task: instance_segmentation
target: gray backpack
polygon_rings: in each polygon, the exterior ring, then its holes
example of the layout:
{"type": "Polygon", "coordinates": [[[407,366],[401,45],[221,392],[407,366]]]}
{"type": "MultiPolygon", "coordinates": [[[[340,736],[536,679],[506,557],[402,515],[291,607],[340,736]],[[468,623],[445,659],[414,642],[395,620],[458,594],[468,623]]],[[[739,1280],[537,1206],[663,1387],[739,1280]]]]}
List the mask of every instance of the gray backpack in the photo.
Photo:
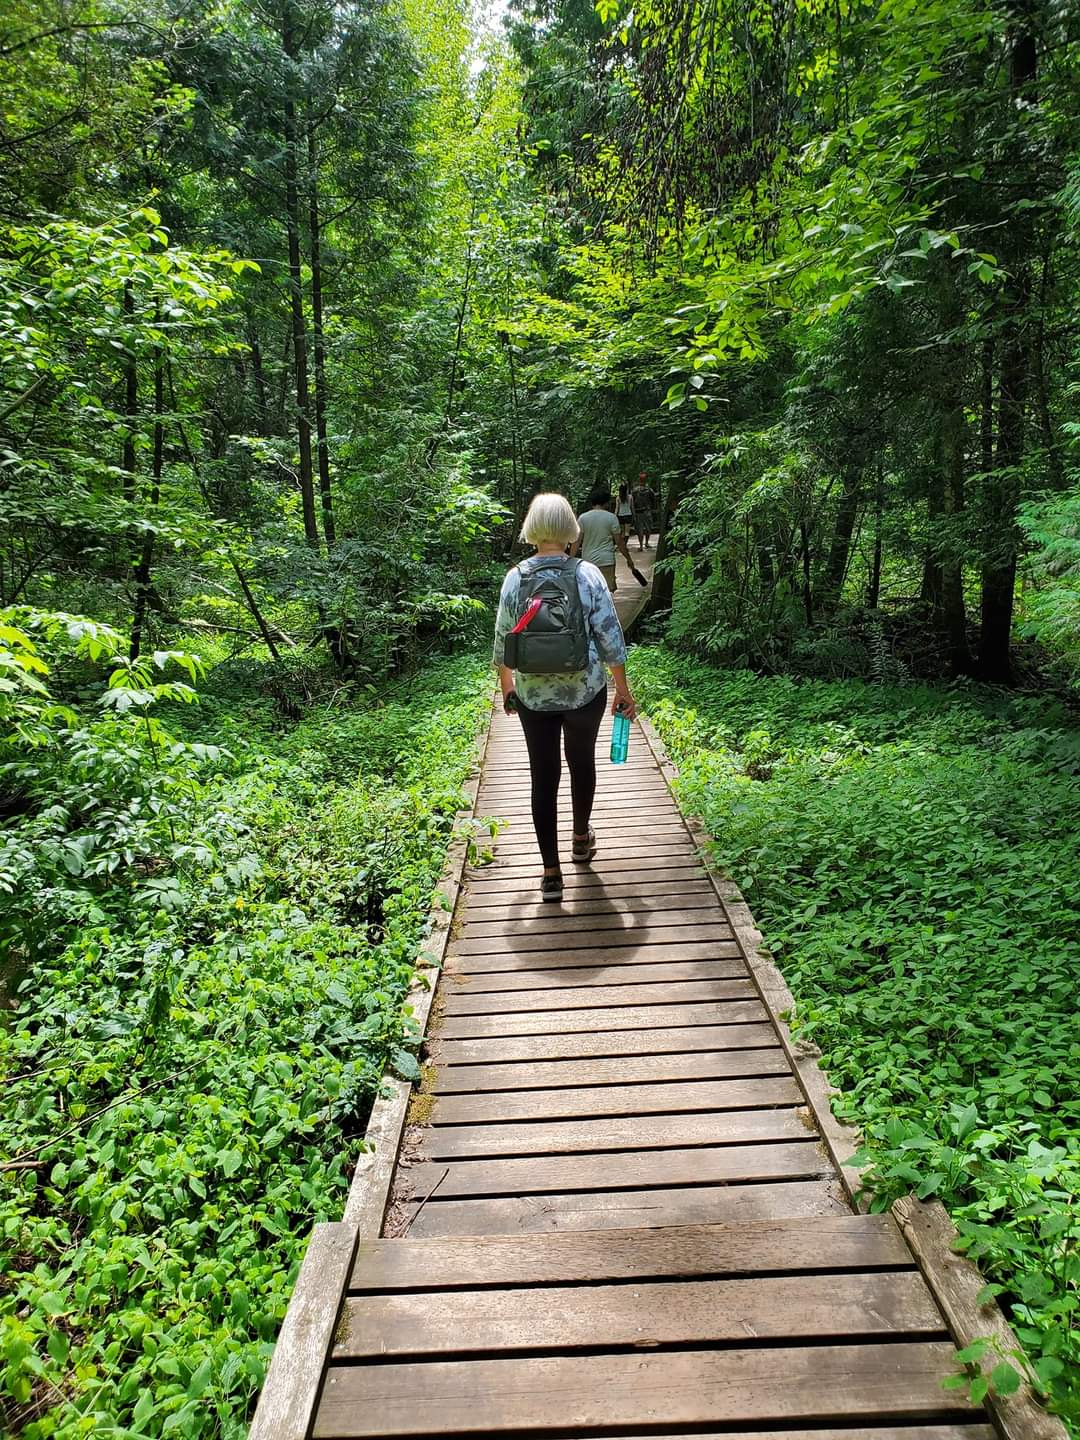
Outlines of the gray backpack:
{"type": "Polygon", "coordinates": [[[519,564],[518,615],[523,616],[531,601],[541,601],[537,612],[522,631],[505,636],[504,664],[525,674],[558,674],[584,671],[588,667],[589,653],[585,619],[578,586],[579,558],[545,557],[544,569],[530,570],[519,564]],[[559,573],[552,575],[549,568],[559,567],[559,573]]]}

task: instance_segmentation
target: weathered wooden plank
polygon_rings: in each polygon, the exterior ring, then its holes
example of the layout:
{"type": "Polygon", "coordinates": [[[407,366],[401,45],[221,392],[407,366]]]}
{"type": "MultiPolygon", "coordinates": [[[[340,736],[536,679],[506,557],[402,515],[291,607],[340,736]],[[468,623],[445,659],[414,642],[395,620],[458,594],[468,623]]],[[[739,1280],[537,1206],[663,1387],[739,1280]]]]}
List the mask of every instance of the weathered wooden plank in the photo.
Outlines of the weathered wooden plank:
{"type": "Polygon", "coordinates": [[[735,941],[716,940],[707,942],[694,941],[664,942],[643,945],[623,944],[605,947],[587,947],[540,951],[508,951],[477,956],[447,956],[447,972],[470,974],[541,970],[548,971],[640,963],[654,964],[696,960],[741,960],[741,952],[735,941]]]}
{"type": "Polygon", "coordinates": [[[919,1272],[910,1270],[897,1273],[759,1276],[746,1279],[637,1280],[629,1284],[493,1289],[346,1298],[333,1361],[374,1357],[457,1355],[557,1349],[562,1352],[594,1347],[601,1336],[604,1348],[743,1341],[840,1340],[849,1337],[897,1336],[945,1338],[943,1320],[919,1272]]]}
{"type": "MultiPolygon", "coordinates": [[[[668,843],[672,840],[687,840],[687,827],[673,810],[670,815],[649,815],[647,819],[615,818],[607,819],[600,814],[591,822],[599,846],[605,849],[620,842],[627,844],[644,845],[651,841],[668,843]]],[[[536,851],[536,837],[531,826],[523,818],[517,819],[498,838],[499,853],[517,850],[536,851]]],[[[572,827],[563,826],[559,832],[559,840],[565,842],[573,838],[572,827]]]]}
{"type": "Polygon", "coordinates": [[[620,1087],[640,1083],[692,1081],[703,1085],[720,1078],[783,1075],[792,1074],[787,1057],[780,1047],[647,1055],[625,1055],[608,1058],[570,1059],[463,1065],[443,1064],[430,1070],[430,1089],[437,1095],[502,1092],[510,1104],[516,1093],[559,1087],[620,1087]]]}
{"type": "Polygon", "coordinates": [[[766,1013],[759,1001],[725,1000],[678,1005],[640,1005],[617,1008],[597,1008],[561,1011],[551,1010],[479,1016],[444,1015],[433,1028],[436,1035],[444,1040],[522,1035],[553,1035],[580,1032],[707,1026],[722,1023],[758,1022],[765,1019],[766,1013]]]}
{"type": "MultiPolygon", "coordinates": [[[[646,764],[630,767],[624,775],[616,777],[598,767],[598,781],[595,804],[599,807],[609,803],[631,809],[645,798],[655,796],[661,805],[672,806],[671,796],[658,772],[646,764]]],[[[522,766],[506,764],[498,783],[482,786],[478,804],[510,807],[527,816],[530,809],[531,777],[526,760],[522,766]]],[[[559,796],[569,811],[570,791],[566,785],[559,796]]]]}
{"type": "MultiPolygon", "coordinates": [[[[816,1427],[811,1434],[791,1429],[747,1432],[683,1431],[664,1431],[664,1440],[997,1440],[994,1430],[985,1424],[969,1424],[919,1425],[911,1426],[879,1425],[823,1429],[816,1427]]],[[[605,1435],[603,1440],[641,1440],[640,1434],[635,1437],[605,1435]]]]}
{"type": "Polygon", "coordinates": [[[696,1111],[740,1110],[803,1104],[803,1095],[793,1078],[784,1077],[710,1081],[695,1076],[690,1080],[660,1085],[608,1084],[585,1088],[513,1091],[493,1094],[469,1095],[445,1094],[434,1100],[429,1123],[438,1126],[610,1116],[668,1115],[696,1111]]]}
{"type": "MultiPolygon", "coordinates": [[[[564,886],[569,889],[600,884],[610,878],[620,877],[638,883],[645,870],[654,882],[662,871],[694,869],[697,864],[697,852],[687,843],[669,853],[662,846],[656,851],[643,846],[641,854],[600,855],[587,866],[570,867],[568,855],[563,870],[564,886]]],[[[504,863],[497,860],[493,864],[471,868],[467,877],[471,885],[486,887],[497,882],[515,882],[521,889],[538,879],[536,863],[504,863]]]]}
{"type": "Polygon", "coordinates": [[[504,1434],[513,1431],[613,1426],[780,1422],[791,1424],[833,1423],[844,1418],[906,1419],[922,1415],[935,1419],[977,1414],[961,1390],[942,1390],[940,1380],[955,1367],[955,1349],[949,1342],[922,1342],[675,1352],[382,1364],[375,1366],[330,1366],[313,1431],[315,1438],[356,1435],[504,1434]]]}
{"type": "Polygon", "coordinates": [[[692,866],[682,866],[666,869],[648,867],[644,874],[639,867],[634,873],[615,871],[610,874],[599,874],[591,867],[575,867],[564,871],[565,897],[560,907],[539,900],[537,886],[524,885],[518,880],[498,879],[491,870],[483,882],[471,883],[462,903],[468,911],[495,905],[545,903],[553,914],[574,912],[561,909],[580,902],[656,893],[657,887],[662,886],[665,896],[671,894],[673,889],[691,885],[697,894],[709,882],[705,870],[697,863],[692,866]]]}
{"type": "Polygon", "coordinates": [[[576,988],[582,984],[596,985],[610,983],[648,984],[697,980],[730,980],[749,977],[742,960],[700,960],[651,964],[643,960],[629,968],[623,963],[601,966],[567,967],[506,971],[463,973],[451,970],[452,979],[447,982],[447,994],[480,995],[507,994],[514,991],[576,988]]]}
{"type": "Polygon", "coordinates": [[[475,1235],[479,1233],[512,1235],[580,1232],[629,1227],[666,1227],[679,1224],[724,1223],[737,1224],[751,1220],[852,1214],[844,1193],[835,1178],[682,1188],[516,1195],[441,1201],[437,1197],[416,1214],[420,1199],[403,1207],[403,1230],[415,1238],[475,1235]]]}
{"type": "Polygon", "coordinates": [[[592,1117],[571,1119],[432,1126],[425,1129],[415,1150],[418,1158],[438,1161],[519,1156],[545,1156],[632,1150],[638,1152],[686,1147],[800,1140],[813,1133],[793,1106],[743,1110],[592,1117]]]}
{"type": "Polygon", "coordinates": [[[733,941],[731,927],[722,919],[709,919],[673,925],[655,922],[650,918],[649,923],[632,923],[599,929],[581,929],[576,932],[535,932],[525,925],[515,933],[494,938],[469,936],[452,942],[449,952],[456,956],[528,951],[565,950],[568,944],[576,950],[616,947],[623,944],[634,946],[665,943],[687,944],[697,941],[733,941]]]}
{"type": "Polygon", "coordinates": [[[502,906],[474,907],[464,919],[463,934],[467,936],[511,933],[515,927],[524,924],[532,926],[537,932],[602,928],[609,923],[621,925],[626,917],[643,916],[646,923],[682,923],[677,917],[689,916],[695,924],[704,910],[723,915],[708,882],[681,884],[674,893],[664,887],[652,888],[645,882],[639,894],[628,896],[598,896],[592,899],[565,900],[558,906],[538,900],[510,899],[502,906]]]}
{"type": "MultiPolygon", "coordinates": [[[[1015,1336],[997,1304],[979,1305],[979,1296],[985,1282],[972,1262],[952,1249],[958,1234],[941,1202],[923,1204],[910,1195],[895,1203],[893,1210],[902,1231],[961,1348],[978,1339],[992,1338],[1006,1355],[1019,1349],[1015,1336]]],[[[1026,1383],[1011,1395],[990,1394],[986,1401],[1003,1440],[1066,1440],[1067,1432],[1063,1422],[1045,1411],[1026,1383]]],[[[983,1369],[988,1373],[997,1362],[998,1356],[992,1353],[983,1360],[983,1369]]]]}
{"type": "MultiPolygon", "coordinates": [[[[629,775],[626,779],[627,789],[599,789],[594,800],[593,817],[609,817],[633,821],[645,811],[655,811],[659,819],[671,823],[674,818],[681,818],[662,779],[658,777],[639,786],[633,786],[629,775]]],[[[499,791],[482,790],[478,803],[478,812],[507,821],[528,830],[532,829],[531,799],[529,777],[525,773],[516,787],[507,787],[499,791]]],[[[560,829],[568,825],[572,818],[570,789],[566,787],[558,796],[557,815],[560,829]]]]}
{"type": "Polygon", "coordinates": [[[521,1011],[582,1009],[650,1005],[680,1005],[700,1002],[756,999],[758,993],[749,979],[717,979],[705,978],[682,981],[648,982],[644,984],[620,984],[567,986],[496,992],[464,993],[448,985],[443,1009],[444,1016],[485,1015],[510,1015],[521,1011]]]}
{"type": "MultiPolygon", "coordinates": [[[[626,789],[598,788],[593,813],[601,814],[607,809],[620,809],[630,817],[646,808],[656,809],[665,820],[679,815],[662,778],[654,770],[645,779],[645,772],[639,770],[623,778],[626,789]]],[[[499,815],[519,817],[527,823],[532,819],[529,778],[526,772],[518,782],[495,787],[482,787],[478,802],[481,809],[486,805],[499,815]]],[[[559,796],[567,802],[565,819],[570,820],[568,789],[559,796]]]]}
{"type": "Polygon", "coordinates": [[[769,1046],[775,1043],[775,1032],[770,1024],[737,1022],[726,1024],[618,1031],[607,1030],[572,1034],[485,1037],[469,1040],[440,1040],[436,1046],[439,1064],[467,1065],[509,1061],[573,1059],[635,1055],[656,1055],[683,1051],[736,1049],[769,1046]]]}
{"type": "Polygon", "coordinates": [[[553,1284],[576,1281],[598,1282],[618,1280],[794,1274],[811,1271],[868,1271],[913,1267],[913,1259],[891,1216],[849,1214],[751,1221],[736,1226],[712,1224],[546,1235],[477,1235],[434,1242],[403,1239],[362,1241],[357,1249],[349,1290],[368,1292],[553,1284]]]}
{"type": "Polygon", "coordinates": [[[476,1160],[459,1162],[420,1163],[407,1171],[414,1195],[427,1195],[439,1181],[438,1198],[580,1190],[625,1189],[781,1179],[813,1179],[832,1173],[830,1163],[814,1139],[778,1143],[706,1146],[684,1149],[476,1160]]]}
{"type": "Polygon", "coordinates": [[[315,1408],[325,1361],[330,1349],[339,1308],[351,1271],[359,1233],[355,1226],[341,1223],[325,1223],[314,1226],[274,1351],[249,1434],[252,1440],[306,1440],[315,1408]]]}
{"type": "MultiPolygon", "coordinates": [[[[690,863],[698,854],[697,848],[685,835],[672,839],[652,842],[644,838],[608,844],[589,864],[589,868],[604,873],[604,867],[620,866],[640,870],[647,867],[638,862],[665,861],[669,865],[690,863]]],[[[519,873],[530,876],[535,873],[538,854],[534,844],[517,850],[508,847],[510,852],[504,856],[497,845],[495,863],[485,869],[495,869],[503,873],[519,873]]],[[[570,854],[563,854],[562,861],[565,870],[570,864],[570,854]]]]}

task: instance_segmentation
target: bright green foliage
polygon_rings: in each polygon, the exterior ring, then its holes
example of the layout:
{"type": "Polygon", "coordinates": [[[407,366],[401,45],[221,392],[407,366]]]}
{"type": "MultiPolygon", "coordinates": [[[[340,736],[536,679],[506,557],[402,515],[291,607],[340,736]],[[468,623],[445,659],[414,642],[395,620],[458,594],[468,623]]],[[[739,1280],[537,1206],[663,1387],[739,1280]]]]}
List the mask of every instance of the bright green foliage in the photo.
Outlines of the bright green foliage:
{"type": "Polygon", "coordinates": [[[1019,522],[1035,551],[1029,564],[1033,583],[1024,593],[1020,629],[1045,644],[1050,652],[1063,658],[1073,681],[1080,675],[1080,487],[1062,493],[1045,494],[1030,501],[1020,511],[1019,522]]]}
{"type": "MultiPolygon", "coordinates": [[[[0,1395],[7,1428],[34,1437],[104,1432],[239,1436],[266,1366],[312,1222],[339,1217],[366,1115],[386,1064],[413,1075],[415,1030],[402,1004],[491,681],[485,663],[466,656],[378,698],[321,709],[286,734],[253,682],[267,673],[216,671],[200,707],[176,707],[180,694],[139,673],[104,691],[94,668],[65,650],[80,622],[31,617],[24,633],[83,698],[43,747],[32,734],[7,742],[5,782],[22,809],[2,832],[5,975],[16,1006],[0,1036],[0,1150],[15,1166],[0,1172],[0,1267],[9,1278],[0,1300],[0,1395]],[[147,723],[146,703],[168,704],[168,718],[147,723]],[[91,699],[130,698],[101,714],[91,699]]],[[[6,633],[15,652],[30,655],[29,644],[6,633]]],[[[183,656],[146,660],[151,671],[183,656]]]]}
{"type": "Polygon", "coordinates": [[[718,862],[740,884],[795,996],[797,1033],[820,1047],[829,1077],[840,1090],[836,1110],[862,1130],[876,1208],[909,1191],[942,1198],[989,1280],[1009,1300],[1017,1332],[1058,1407],[1080,1425],[1080,1101],[1075,1082],[1080,1056],[1076,935],[1080,930],[1080,725],[1054,700],[1008,699],[978,691],[765,679],[675,659],[661,651],[637,650],[631,668],[636,685],[680,769],[679,794],[708,825],[718,862]]]}

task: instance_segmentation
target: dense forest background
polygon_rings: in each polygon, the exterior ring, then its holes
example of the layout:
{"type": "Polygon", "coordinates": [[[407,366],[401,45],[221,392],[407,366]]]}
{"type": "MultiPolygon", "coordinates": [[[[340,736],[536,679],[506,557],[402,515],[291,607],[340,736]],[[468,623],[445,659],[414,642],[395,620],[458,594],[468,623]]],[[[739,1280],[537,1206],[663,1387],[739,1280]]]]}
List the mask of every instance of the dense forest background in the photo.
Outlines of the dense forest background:
{"type": "Polygon", "coordinates": [[[1074,1424],[1080,1412],[1076,979],[1080,738],[1073,716],[1080,661],[1080,11],[1063,0],[553,0],[513,0],[504,13],[476,13],[462,0],[13,0],[0,19],[0,968],[8,1009],[0,1060],[0,1387],[7,1429],[27,1434],[241,1435],[261,1380],[311,1220],[335,1218],[383,1066],[417,1072],[403,994],[490,690],[482,648],[497,583],[531,494],[647,477],[664,498],[657,578],[635,673],[731,866],[790,964],[797,1000],[872,1148],[882,1202],[908,1184],[950,1201],[1022,1333],[1025,1369],[1074,1424]],[[947,994],[949,1008],[911,1037],[912,1006],[947,994]]]}

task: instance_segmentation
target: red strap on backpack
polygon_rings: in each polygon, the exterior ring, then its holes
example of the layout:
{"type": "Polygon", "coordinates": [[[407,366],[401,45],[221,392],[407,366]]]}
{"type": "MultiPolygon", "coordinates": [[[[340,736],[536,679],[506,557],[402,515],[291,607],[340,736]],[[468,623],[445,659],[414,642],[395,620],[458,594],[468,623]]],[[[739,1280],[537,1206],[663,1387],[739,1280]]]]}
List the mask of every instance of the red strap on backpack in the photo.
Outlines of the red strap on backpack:
{"type": "Polygon", "coordinates": [[[536,597],[530,601],[523,615],[509,633],[514,634],[521,633],[535,617],[542,605],[542,598],[536,597]]]}

